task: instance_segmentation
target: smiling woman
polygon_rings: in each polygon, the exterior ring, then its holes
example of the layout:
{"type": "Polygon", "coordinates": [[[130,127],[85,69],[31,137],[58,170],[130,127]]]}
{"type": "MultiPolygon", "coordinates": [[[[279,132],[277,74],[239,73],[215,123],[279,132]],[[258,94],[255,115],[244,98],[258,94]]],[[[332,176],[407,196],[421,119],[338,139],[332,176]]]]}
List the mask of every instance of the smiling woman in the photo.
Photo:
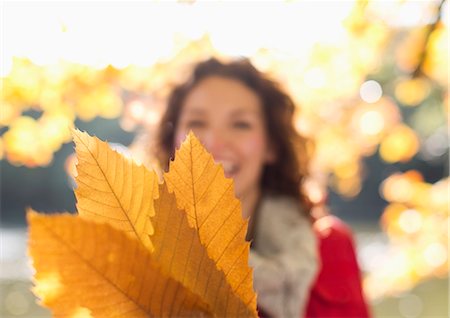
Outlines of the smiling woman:
{"type": "Polygon", "coordinates": [[[169,98],[167,109],[160,126],[158,156],[162,166],[166,168],[176,149],[189,131],[193,131],[218,163],[224,167],[226,176],[234,179],[235,193],[242,203],[242,215],[250,221],[247,237],[252,243],[250,263],[254,269],[254,287],[258,294],[258,306],[262,315],[278,317],[299,317],[303,311],[310,287],[318,269],[316,242],[308,216],[308,205],[301,190],[305,176],[305,165],[301,164],[307,156],[305,142],[295,131],[292,122],[295,107],[291,99],[272,81],[263,75],[245,59],[225,64],[213,58],[197,65],[190,80],[174,89],[169,98]]]}
{"type": "Polygon", "coordinates": [[[258,96],[243,84],[231,79],[215,76],[203,80],[194,88],[187,97],[180,115],[180,119],[175,132],[176,147],[178,148],[188,132],[192,130],[202,141],[204,145],[214,157],[217,162],[222,164],[226,176],[235,180],[235,194],[244,201],[243,214],[246,218],[250,216],[254,205],[259,197],[258,188],[254,187],[261,177],[263,166],[274,161],[274,154],[273,147],[268,143],[264,125],[264,115],[261,109],[261,102],[258,96]]]}
{"type": "MultiPolygon", "coordinates": [[[[169,97],[167,108],[159,128],[157,153],[161,166],[166,169],[175,155],[175,150],[192,130],[217,162],[222,165],[226,176],[234,180],[234,190],[242,205],[242,216],[250,221],[246,238],[251,241],[250,264],[254,270],[254,287],[258,295],[258,308],[261,316],[276,317],[292,317],[311,316],[311,311],[305,312],[307,301],[319,301],[320,296],[309,293],[319,268],[317,240],[310,221],[310,205],[303,192],[303,185],[307,175],[308,157],[306,140],[297,133],[293,126],[294,104],[290,97],[276,83],[260,72],[246,58],[224,63],[214,58],[197,64],[189,81],[174,88],[169,97]]],[[[359,316],[367,316],[365,304],[358,297],[362,310],[359,316]]],[[[355,285],[360,292],[360,280],[355,278],[355,285]]],[[[359,274],[358,269],[353,269],[357,278],[359,274]]],[[[313,316],[321,311],[315,310],[313,316]]]]}
{"type": "Polygon", "coordinates": [[[307,174],[306,140],[298,135],[292,124],[295,106],[290,98],[272,81],[259,72],[247,59],[237,60],[225,65],[214,58],[197,65],[190,80],[174,89],[169,99],[166,111],[161,121],[158,138],[157,156],[164,170],[168,167],[169,159],[173,158],[175,150],[190,130],[194,132],[217,161],[223,164],[227,176],[234,178],[236,195],[243,201],[245,215],[250,216],[255,209],[261,191],[272,194],[286,194],[308,206],[300,187],[307,174]]]}

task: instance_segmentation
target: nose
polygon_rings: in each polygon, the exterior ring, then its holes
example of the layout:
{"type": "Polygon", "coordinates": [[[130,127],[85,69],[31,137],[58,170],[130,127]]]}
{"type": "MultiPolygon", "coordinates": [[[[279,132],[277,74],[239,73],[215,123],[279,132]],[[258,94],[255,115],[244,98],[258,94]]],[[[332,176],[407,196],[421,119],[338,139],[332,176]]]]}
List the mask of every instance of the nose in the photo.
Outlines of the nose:
{"type": "Polygon", "coordinates": [[[202,135],[202,141],[206,149],[211,153],[215,160],[220,159],[225,156],[230,149],[230,142],[228,134],[224,131],[219,129],[210,129],[202,135]]]}

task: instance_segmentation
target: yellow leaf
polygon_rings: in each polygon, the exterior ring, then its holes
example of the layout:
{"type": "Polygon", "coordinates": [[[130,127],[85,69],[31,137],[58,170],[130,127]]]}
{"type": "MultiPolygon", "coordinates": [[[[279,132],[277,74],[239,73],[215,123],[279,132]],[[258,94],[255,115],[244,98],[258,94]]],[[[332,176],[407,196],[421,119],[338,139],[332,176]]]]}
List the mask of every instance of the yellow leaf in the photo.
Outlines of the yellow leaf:
{"type": "Polygon", "coordinates": [[[166,185],[161,185],[159,191],[160,198],[155,201],[155,216],[151,219],[156,231],[151,238],[155,248],[153,256],[167,273],[205,301],[216,315],[220,317],[257,317],[256,308],[251,306],[256,296],[254,292],[248,295],[250,300],[247,304],[234,293],[224,273],[218,269],[214,261],[208,257],[206,248],[201,244],[197,231],[188,225],[187,214],[183,211],[178,209],[174,195],[168,192],[166,185]]]}
{"type": "Polygon", "coordinates": [[[34,292],[40,297],[44,305],[52,309],[55,317],[76,317],[86,313],[94,317],[148,317],[199,316],[207,313],[207,307],[203,301],[176,281],[163,274],[160,268],[151,257],[150,252],[138,242],[108,224],[103,224],[67,214],[48,216],[40,215],[31,211],[27,214],[30,226],[29,251],[36,271],[34,292]]]}
{"type": "Polygon", "coordinates": [[[252,286],[252,271],[248,264],[249,245],[245,240],[247,222],[242,219],[239,201],[235,198],[232,181],[225,178],[220,167],[215,165],[212,158],[192,134],[177,155],[177,160],[171,166],[174,173],[167,174],[167,183],[159,186],[156,174],[125,159],[121,155],[110,149],[106,143],[79,131],[73,131],[78,160],[77,173],[77,206],[80,215],[42,216],[29,212],[30,232],[29,249],[36,271],[34,292],[42,299],[43,303],[54,311],[55,316],[68,317],[127,317],[215,315],[221,317],[257,317],[255,293],[252,286]]]}
{"type": "Polygon", "coordinates": [[[78,176],[76,177],[77,187],[75,192],[77,200],[77,207],[79,215],[95,220],[109,223],[118,229],[128,232],[142,242],[147,248],[152,249],[151,242],[148,235],[154,231],[148,217],[154,214],[153,199],[157,197],[158,178],[154,172],[148,170],[143,166],[139,166],[130,160],[128,160],[109,147],[107,143],[74,129],[73,134],[78,162],[77,167],[78,176]]]}
{"type": "Polygon", "coordinates": [[[174,193],[179,207],[186,211],[189,224],[198,231],[200,242],[206,247],[209,257],[216,263],[218,268],[223,271],[232,289],[243,301],[256,310],[256,298],[254,294],[252,280],[252,270],[248,265],[249,243],[245,241],[248,221],[242,219],[240,203],[235,197],[232,180],[224,177],[223,169],[214,163],[212,156],[207,152],[195,136],[191,132],[175,155],[175,160],[170,163],[169,171],[164,175],[164,179],[170,192],[174,193]]]}

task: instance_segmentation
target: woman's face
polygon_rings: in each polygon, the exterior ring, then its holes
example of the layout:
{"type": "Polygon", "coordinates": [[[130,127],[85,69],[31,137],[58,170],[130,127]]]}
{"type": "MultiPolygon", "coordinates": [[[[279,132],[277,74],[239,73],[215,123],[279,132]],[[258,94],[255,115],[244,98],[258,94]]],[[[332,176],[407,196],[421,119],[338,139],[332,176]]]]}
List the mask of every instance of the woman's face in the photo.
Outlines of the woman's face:
{"type": "Polygon", "coordinates": [[[217,76],[212,76],[203,80],[191,90],[185,99],[175,133],[175,143],[178,148],[188,132],[192,130],[206,148],[213,156],[216,162],[222,164],[226,176],[234,179],[236,196],[242,200],[259,194],[261,177],[264,165],[274,160],[274,155],[269,144],[264,122],[264,116],[260,99],[257,94],[239,81],[217,76]]]}

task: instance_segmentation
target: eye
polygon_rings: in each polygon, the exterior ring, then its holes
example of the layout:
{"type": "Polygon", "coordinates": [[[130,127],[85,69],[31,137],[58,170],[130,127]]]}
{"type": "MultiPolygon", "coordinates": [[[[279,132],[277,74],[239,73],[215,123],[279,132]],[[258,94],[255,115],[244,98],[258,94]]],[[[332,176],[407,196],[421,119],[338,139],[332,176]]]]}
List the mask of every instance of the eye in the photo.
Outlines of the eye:
{"type": "Polygon", "coordinates": [[[193,129],[196,128],[202,128],[206,126],[206,122],[204,120],[198,119],[190,119],[192,120],[188,120],[186,124],[187,128],[193,129]]]}
{"type": "Polygon", "coordinates": [[[233,122],[233,126],[234,128],[243,129],[249,129],[253,127],[249,121],[241,120],[240,120],[238,121],[233,122]]]}

